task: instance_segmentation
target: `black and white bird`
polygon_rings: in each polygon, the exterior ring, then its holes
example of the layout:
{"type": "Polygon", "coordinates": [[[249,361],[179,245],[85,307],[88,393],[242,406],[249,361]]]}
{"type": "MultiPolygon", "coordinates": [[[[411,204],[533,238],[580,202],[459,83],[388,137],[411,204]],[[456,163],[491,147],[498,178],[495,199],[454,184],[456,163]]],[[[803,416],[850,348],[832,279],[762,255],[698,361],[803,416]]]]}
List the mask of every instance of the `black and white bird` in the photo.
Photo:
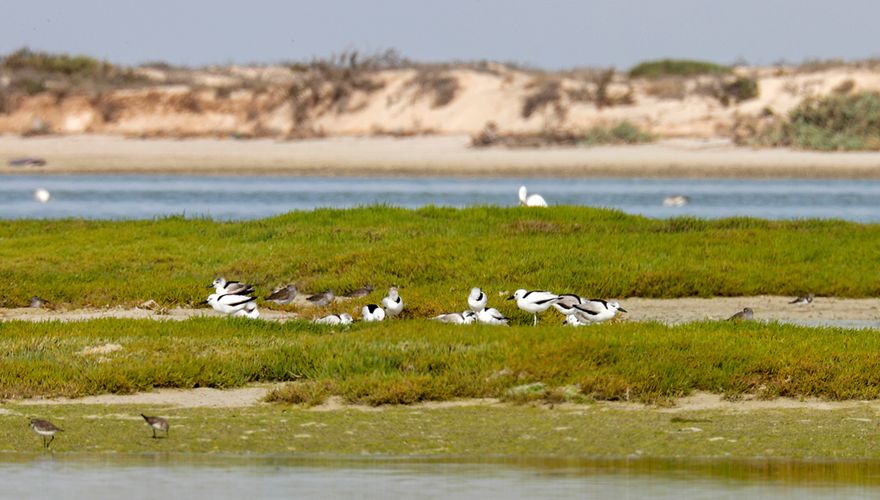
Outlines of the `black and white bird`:
{"type": "Polygon", "coordinates": [[[520,205],[528,207],[547,207],[548,205],[544,198],[541,195],[537,194],[528,195],[526,186],[522,185],[524,186],[520,186],[518,193],[520,205]]]}
{"type": "Polygon", "coordinates": [[[544,312],[559,300],[559,296],[550,292],[544,291],[528,291],[524,289],[518,289],[507,300],[515,300],[518,307],[522,310],[533,314],[535,326],[537,323],[537,313],[544,312]]]}
{"type": "Polygon", "coordinates": [[[509,321],[501,312],[494,308],[487,308],[477,313],[477,321],[484,324],[495,325],[507,325],[509,321]]]}
{"type": "Polygon", "coordinates": [[[368,304],[362,308],[362,320],[365,322],[376,322],[383,321],[386,315],[385,310],[381,307],[375,304],[368,304]]]}
{"type": "Polygon", "coordinates": [[[566,316],[565,320],[563,321],[563,325],[571,326],[575,327],[586,326],[590,324],[590,321],[586,319],[582,313],[578,312],[566,316]]]}
{"type": "Polygon", "coordinates": [[[325,290],[326,291],[309,296],[306,300],[316,307],[323,307],[329,305],[335,299],[335,295],[332,289],[325,290]]]}
{"type": "Polygon", "coordinates": [[[248,309],[248,304],[252,304],[256,299],[247,295],[229,294],[220,295],[215,293],[210,295],[205,302],[210,305],[215,310],[224,314],[231,315],[248,309]]]}
{"type": "Polygon", "coordinates": [[[57,432],[64,432],[63,430],[47,420],[34,418],[30,420],[30,426],[34,432],[42,437],[44,448],[48,449],[57,432]],[[47,437],[49,438],[47,442],[47,437]]]}
{"type": "Polygon", "coordinates": [[[363,287],[353,290],[345,294],[344,297],[351,298],[359,298],[364,297],[368,295],[373,291],[373,287],[366,283],[363,287]]]}
{"type": "Polygon", "coordinates": [[[807,305],[813,302],[814,296],[812,293],[806,295],[800,296],[789,302],[789,304],[800,305],[807,305]]]}
{"type": "Polygon", "coordinates": [[[168,437],[170,428],[167,420],[164,418],[156,416],[148,416],[144,414],[140,414],[143,418],[152,431],[152,437],[157,438],[156,431],[160,431],[165,433],[165,437],[168,437]]]}
{"type": "Polygon", "coordinates": [[[590,299],[586,300],[582,300],[580,304],[573,305],[574,312],[579,320],[585,320],[592,323],[597,323],[607,321],[614,318],[618,312],[622,312],[627,313],[626,309],[622,308],[619,303],[615,301],[609,302],[602,299],[590,299]]]}
{"type": "Polygon", "coordinates": [[[245,295],[255,292],[251,285],[235,281],[227,281],[223,276],[215,279],[211,285],[206,288],[215,288],[216,294],[221,295],[229,294],[240,295],[245,295]]]}
{"type": "Polygon", "coordinates": [[[398,292],[397,287],[391,287],[387,296],[382,299],[381,301],[386,313],[390,316],[396,316],[400,314],[404,307],[404,303],[398,292]]]}
{"type": "Polygon", "coordinates": [[[754,316],[753,310],[747,307],[742,310],[736,313],[729,318],[728,317],[728,321],[738,322],[743,321],[749,321],[753,320],[754,316]]]}
{"type": "Polygon", "coordinates": [[[346,313],[340,314],[334,314],[328,315],[318,319],[313,320],[313,323],[317,324],[332,325],[348,325],[353,323],[353,318],[350,314],[346,313]]]}
{"type": "Polygon", "coordinates": [[[582,304],[584,300],[579,296],[575,294],[560,294],[557,302],[553,304],[553,307],[565,316],[569,316],[577,312],[574,306],[582,304]]]}
{"type": "Polygon", "coordinates": [[[481,289],[477,287],[471,289],[468,299],[468,305],[472,312],[478,313],[484,309],[485,309],[488,303],[488,298],[485,293],[483,293],[481,289]]]}
{"type": "Polygon", "coordinates": [[[429,319],[443,323],[456,324],[472,324],[477,318],[477,313],[471,310],[468,310],[461,313],[452,313],[442,314],[429,319]]]}
{"type": "Polygon", "coordinates": [[[258,319],[260,315],[256,302],[251,301],[245,304],[244,308],[240,310],[236,311],[231,315],[234,317],[245,317],[251,319],[258,319]]]}

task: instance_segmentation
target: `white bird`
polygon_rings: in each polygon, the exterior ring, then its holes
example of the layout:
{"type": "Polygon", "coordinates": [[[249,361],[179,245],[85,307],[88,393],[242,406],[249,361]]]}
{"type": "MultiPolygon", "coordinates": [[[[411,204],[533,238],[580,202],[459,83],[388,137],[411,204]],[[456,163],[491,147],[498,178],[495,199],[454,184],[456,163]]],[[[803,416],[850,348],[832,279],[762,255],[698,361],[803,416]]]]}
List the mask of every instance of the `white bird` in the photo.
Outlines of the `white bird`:
{"type": "Polygon", "coordinates": [[[517,306],[522,310],[533,314],[534,318],[534,325],[537,325],[537,313],[545,311],[559,300],[559,296],[550,292],[544,291],[528,291],[524,289],[517,289],[514,293],[508,300],[516,299],[517,306]]]}
{"type": "Polygon", "coordinates": [[[590,323],[587,319],[582,319],[581,315],[584,313],[577,313],[571,314],[566,316],[565,320],[563,321],[563,325],[566,325],[576,327],[589,325],[590,323]]]}
{"type": "Polygon", "coordinates": [[[488,301],[488,297],[484,294],[480,288],[476,287],[471,289],[468,299],[468,304],[470,308],[473,312],[477,313],[483,310],[487,305],[488,301]]]}
{"type": "Polygon", "coordinates": [[[677,208],[682,207],[686,205],[690,202],[690,198],[686,196],[682,195],[675,195],[671,196],[668,196],[663,199],[662,206],[670,208],[677,208]]]}
{"type": "Polygon", "coordinates": [[[381,301],[385,311],[390,316],[396,316],[400,314],[404,308],[404,304],[400,296],[396,287],[391,287],[387,296],[381,301]]]}
{"type": "Polygon", "coordinates": [[[501,312],[494,308],[487,308],[477,313],[477,319],[480,323],[494,325],[507,325],[509,320],[501,312]]]}
{"type": "Polygon", "coordinates": [[[362,309],[362,320],[365,322],[376,322],[383,321],[386,315],[385,310],[381,307],[375,304],[367,304],[362,309]]]}
{"type": "Polygon", "coordinates": [[[537,194],[527,195],[527,189],[524,185],[519,187],[519,200],[521,206],[534,207],[548,207],[547,203],[541,195],[537,194]]]}
{"type": "Polygon", "coordinates": [[[589,299],[573,307],[577,310],[578,318],[582,320],[587,320],[594,323],[603,322],[614,318],[618,311],[626,313],[627,311],[621,307],[617,301],[610,302],[600,299],[589,299]]]}
{"type": "Polygon", "coordinates": [[[338,315],[334,314],[328,315],[318,319],[314,319],[313,323],[317,324],[334,325],[348,325],[352,323],[353,319],[351,315],[347,313],[343,313],[338,315]]]}
{"type": "Polygon", "coordinates": [[[215,288],[216,294],[221,295],[231,294],[244,295],[251,293],[253,293],[254,289],[251,285],[235,281],[227,281],[223,276],[215,279],[211,285],[206,288],[215,288]]]}
{"type": "Polygon", "coordinates": [[[243,309],[237,311],[232,314],[233,317],[245,317],[251,319],[258,319],[260,315],[255,302],[248,302],[243,309]]]}
{"type": "Polygon", "coordinates": [[[211,294],[205,302],[211,305],[214,310],[226,314],[233,314],[246,309],[249,303],[253,303],[256,299],[245,295],[229,294],[222,295],[218,294],[211,294]]]}
{"type": "Polygon", "coordinates": [[[557,302],[553,304],[553,307],[565,316],[569,316],[575,313],[575,309],[574,306],[582,303],[583,299],[577,295],[573,294],[560,294],[557,302]]]}
{"type": "Polygon", "coordinates": [[[477,313],[471,310],[460,313],[452,313],[442,314],[429,319],[443,323],[458,324],[472,324],[477,318],[477,313]]]}
{"type": "Polygon", "coordinates": [[[51,200],[51,195],[49,191],[43,188],[37,188],[33,193],[33,199],[40,203],[46,203],[51,200]]]}

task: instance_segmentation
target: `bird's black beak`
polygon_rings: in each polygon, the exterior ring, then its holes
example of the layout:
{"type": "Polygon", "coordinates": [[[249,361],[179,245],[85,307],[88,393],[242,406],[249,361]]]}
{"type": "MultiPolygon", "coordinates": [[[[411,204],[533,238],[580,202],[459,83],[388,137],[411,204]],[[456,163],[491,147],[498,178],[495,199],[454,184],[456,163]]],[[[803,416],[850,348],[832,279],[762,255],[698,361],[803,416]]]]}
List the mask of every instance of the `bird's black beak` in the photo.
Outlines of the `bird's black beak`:
{"type": "Polygon", "coordinates": [[[214,285],[208,285],[209,286],[205,287],[209,289],[214,288],[214,285]]]}
{"type": "Polygon", "coordinates": [[[622,312],[627,313],[627,310],[626,310],[622,308],[618,308],[619,311],[622,312]]]}
{"type": "Polygon", "coordinates": [[[505,300],[512,300],[516,298],[514,297],[516,296],[512,295],[505,300]]]}
{"type": "Polygon", "coordinates": [[[204,300],[200,302],[198,302],[200,303],[198,304],[205,305],[209,303],[208,300],[204,300]]]}

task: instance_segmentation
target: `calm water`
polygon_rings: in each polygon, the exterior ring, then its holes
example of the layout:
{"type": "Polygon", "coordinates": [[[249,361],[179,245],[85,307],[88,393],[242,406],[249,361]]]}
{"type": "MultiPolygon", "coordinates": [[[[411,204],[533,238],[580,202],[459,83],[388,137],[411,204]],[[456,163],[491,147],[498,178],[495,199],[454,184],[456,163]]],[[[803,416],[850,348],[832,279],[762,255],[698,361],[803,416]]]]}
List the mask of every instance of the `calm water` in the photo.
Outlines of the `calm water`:
{"type": "Polygon", "coordinates": [[[142,219],[165,215],[208,216],[217,219],[249,219],[320,207],[348,207],[380,203],[404,207],[431,205],[461,207],[473,205],[515,205],[518,185],[525,184],[533,192],[542,194],[551,205],[585,205],[617,208],[629,213],[660,217],[688,215],[709,218],[748,216],[773,219],[808,218],[838,218],[859,221],[880,221],[880,181],[824,180],[562,179],[422,178],[284,177],[277,178],[148,176],[42,176],[0,175],[0,218],[42,218],[81,217],[99,219],[142,219]],[[691,197],[691,203],[683,208],[663,208],[664,197],[679,194],[691,197]],[[32,199],[36,188],[46,188],[53,196],[47,204],[41,204],[32,199]]]}
{"type": "Polygon", "coordinates": [[[523,498],[646,498],[659,499],[704,498],[708,499],[743,498],[875,498],[879,493],[878,464],[853,462],[823,463],[795,462],[669,462],[644,460],[605,462],[506,462],[484,463],[416,462],[392,460],[305,461],[301,460],[228,458],[200,459],[197,463],[187,459],[98,457],[58,458],[47,455],[30,460],[0,463],[3,498],[131,499],[150,498],[443,498],[523,498]]]}

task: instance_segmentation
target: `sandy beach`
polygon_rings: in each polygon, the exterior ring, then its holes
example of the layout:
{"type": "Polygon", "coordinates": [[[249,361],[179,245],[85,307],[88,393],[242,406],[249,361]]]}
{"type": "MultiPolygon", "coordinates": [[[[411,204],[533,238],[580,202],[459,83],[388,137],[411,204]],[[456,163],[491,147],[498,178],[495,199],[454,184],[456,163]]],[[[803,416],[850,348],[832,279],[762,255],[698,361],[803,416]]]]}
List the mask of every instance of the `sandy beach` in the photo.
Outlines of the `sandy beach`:
{"type": "Polygon", "coordinates": [[[341,137],[297,141],[213,139],[134,139],[101,135],[48,136],[30,138],[3,134],[0,138],[0,174],[163,174],[220,175],[420,176],[627,177],[750,178],[880,178],[880,152],[831,153],[737,147],[725,140],[669,139],[647,145],[525,149],[473,149],[469,137],[463,135],[404,138],[378,137],[341,137]],[[24,156],[45,158],[48,165],[41,167],[11,167],[8,160],[24,156]]]}

